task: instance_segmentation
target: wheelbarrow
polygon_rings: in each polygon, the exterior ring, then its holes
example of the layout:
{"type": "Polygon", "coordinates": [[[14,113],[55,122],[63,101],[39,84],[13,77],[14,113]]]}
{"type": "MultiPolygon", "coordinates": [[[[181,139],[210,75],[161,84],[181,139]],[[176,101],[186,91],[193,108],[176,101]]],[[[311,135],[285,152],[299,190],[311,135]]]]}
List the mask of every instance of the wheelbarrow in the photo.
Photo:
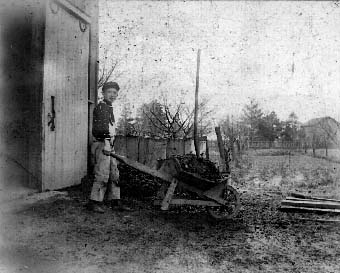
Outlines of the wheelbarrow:
{"type": "Polygon", "coordinates": [[[111,156],[115,158],[119,161],[135,169],[160,179],[164,182],[161,186],[154,201],[154,205],[160,206],[161,210],[165,211],[169,209],[170,206],[180,206],[184,205],[197,206],[202,206],[206,207],[209,214],[216,220],[227,220],[236,216],[240,208],[240,201],[238,192],[233,187],[228,184],[229,177],[216,181],[208,180],[190,172],[184,171],[181,167],[179,161],[175,158],[171,158],[164,160],[160,167],[156,170],[120,155],[111,152],[111,156]],[[175,192],[177,190],[195,195],[199,199],[174,198],[175,192]]]}

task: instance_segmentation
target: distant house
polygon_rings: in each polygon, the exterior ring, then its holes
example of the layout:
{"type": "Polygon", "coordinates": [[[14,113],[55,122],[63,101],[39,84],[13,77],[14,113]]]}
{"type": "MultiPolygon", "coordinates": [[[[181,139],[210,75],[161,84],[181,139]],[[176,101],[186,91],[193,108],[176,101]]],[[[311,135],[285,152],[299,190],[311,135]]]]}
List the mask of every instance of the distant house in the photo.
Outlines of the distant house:
{"type": "Polygon", "coordinates": [[[304,138],[310,146],[314,145],[316,147],[323,147],[334,148],[339,147],[340,143],[340,123],[334,119],[330,117],[324,117],[312,119],[305,123],[301,127],[304,132],[304,138]]]}

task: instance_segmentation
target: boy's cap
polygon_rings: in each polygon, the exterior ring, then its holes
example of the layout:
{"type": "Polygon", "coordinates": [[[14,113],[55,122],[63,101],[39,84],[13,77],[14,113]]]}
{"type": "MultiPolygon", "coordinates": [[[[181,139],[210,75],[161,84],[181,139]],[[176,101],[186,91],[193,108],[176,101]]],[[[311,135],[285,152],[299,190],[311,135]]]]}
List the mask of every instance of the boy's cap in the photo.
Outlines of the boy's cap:
{"type": "Polygon", "coordinates": [[[103,91],[107,90],[105,89],[113,88],[117,90],[118,92],[120,88],[118,84],[119,83],[113,82],[107,82],[103,85],[102,90],[103,91]]]}

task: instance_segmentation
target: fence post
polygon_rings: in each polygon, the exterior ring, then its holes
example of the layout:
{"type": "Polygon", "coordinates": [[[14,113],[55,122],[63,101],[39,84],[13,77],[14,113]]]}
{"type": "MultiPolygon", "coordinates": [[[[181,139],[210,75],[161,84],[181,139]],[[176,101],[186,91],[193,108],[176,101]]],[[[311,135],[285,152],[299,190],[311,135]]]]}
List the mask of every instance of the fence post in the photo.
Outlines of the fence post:
{"type": "Polygon", "coordinates": [[[206,141],[206,159],[209,159],[209,151],[208,138],[206,141]]]}
{"type": "Polygon", "coordinates": [[[225,156],[225,152],[223,143],[221,134],[220,127],[215,127],[215,130],[217,138],[218,145],[220,156],[222,168],[222,172],[226,172],[227,170],[227,162],[225,156]]]}
{"type": "Polygon", "coordinates": [[[137,162],[140,162],[140,136],[138,136],[137,139],[137,162]]]}

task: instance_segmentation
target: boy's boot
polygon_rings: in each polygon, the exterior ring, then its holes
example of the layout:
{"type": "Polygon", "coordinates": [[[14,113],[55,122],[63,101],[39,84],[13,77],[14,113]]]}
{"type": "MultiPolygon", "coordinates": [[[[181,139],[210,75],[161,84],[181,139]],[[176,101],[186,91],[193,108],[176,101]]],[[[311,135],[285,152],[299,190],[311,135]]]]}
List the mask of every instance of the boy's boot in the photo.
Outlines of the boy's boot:
{"type": "Polygon", "coordinates": [[[124,211],[132,211],[134,210],[129,207],[124,205],[120,199],[113,199],[111,202],[111,207],[113,210],[124,211]]]}
{"type": "Polygon", "coordinates": [[[105,212],[103,208],[101,207],[101,203],[97,201],[91,200],[90,199],[87,205],[87,209],[94,212],[99,213],[103,213],[105,212]]]}

